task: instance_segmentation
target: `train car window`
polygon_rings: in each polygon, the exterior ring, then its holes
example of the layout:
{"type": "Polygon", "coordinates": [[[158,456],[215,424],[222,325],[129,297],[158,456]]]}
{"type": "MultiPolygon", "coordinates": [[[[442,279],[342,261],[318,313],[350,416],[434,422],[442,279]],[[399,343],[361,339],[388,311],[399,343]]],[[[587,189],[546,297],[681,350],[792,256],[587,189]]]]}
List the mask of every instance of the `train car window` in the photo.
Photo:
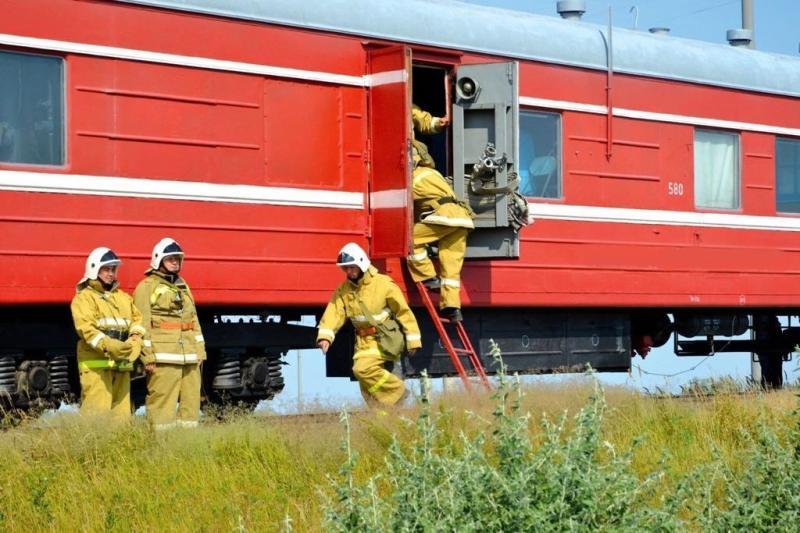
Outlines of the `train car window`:
{"type": "Polygon", "coordinates": [[[776,188],[777,212],[800,213],[800,140],[792,139],[776,138],[776,188]]]}
{"type": "Polygon", "coordinates": [[[697,129],[694,136],[694,171],[695,203],[696,207],[731,209],[739,207],[739,174],[738,135],[729,133],[704,130],[697,129]]]}
{"type": "Polygon", "coordinates": [[[520,111],[519,157],[520,193],[528,197],[561,198],[561,145],[560,141],[561,119],[560,114],[552,113],[525,111],[520,111]]]}
{"type": "Polygon", "coordinates": [[[63,58],[56,57],[0,51],[0,162],[28,164],[59,165],[64,164],[64,91],[63,58]]]}

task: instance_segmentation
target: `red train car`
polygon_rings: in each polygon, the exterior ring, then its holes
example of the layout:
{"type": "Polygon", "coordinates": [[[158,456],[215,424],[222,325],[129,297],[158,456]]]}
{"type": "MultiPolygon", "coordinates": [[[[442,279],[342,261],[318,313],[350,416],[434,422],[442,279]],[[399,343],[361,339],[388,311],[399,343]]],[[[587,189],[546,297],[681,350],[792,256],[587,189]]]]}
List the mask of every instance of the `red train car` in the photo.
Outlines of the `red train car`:
{"type": "MultiPolygon", "coordinates": [[[[499,343],[512,370],[540,371],[591,364],[602,371],[627,369],[633,344],[664,344],[675,330],[675,353],[694,355],[735,348],[760,352],[772,384],[779,384],[781,361],[797,340],[795,329],[781,329],[776,317],[799,312],[800,288],[792,283],[800,240],[800,59],[754,51],[468,5],[410,0],[330,2],[199,0],[5,0],[0,33],[0,395],[18,405],[75,391],[74,344],[67,308],[88,250],[111,245],[123,258],[122,284],[130,290],[145,270],[151,245],[167,234],[187,249],[186,275],[196,294],[210,350],[205,379],[209,395],[250,400],[269,398],[281,389],[280,358],[288,349],[312,346],[315,329],[291,323],[302,314],[319,314],[342,274],[331,263],[343,242],[359,241],[389,274],[409,288],[402,261],[409,250],[410,214],[409,113],[410,101],[454,120],[448,134],[426,139],[441,170],[479,213],[463,275],[467,325],[484,354],[490,338],[499,343]],[[485,185],[502,189],[516,180],[536,223],[516,230],[511,194],[476,195],[471,173],[489,142],[506,158],[485,185]],[[753,341],[721,342],[714,337],[740,334],[752,328],[753,341]],[[225,322],[230,315],[261,317],[246,323],[225,322]]],[[[427,323],[422,353],[404,365],[407,374],[447,375],[453,371],[427,323]]],[[[349,347],[341,339],[328,359],[329,375],[348,375],[349,347]]]]}

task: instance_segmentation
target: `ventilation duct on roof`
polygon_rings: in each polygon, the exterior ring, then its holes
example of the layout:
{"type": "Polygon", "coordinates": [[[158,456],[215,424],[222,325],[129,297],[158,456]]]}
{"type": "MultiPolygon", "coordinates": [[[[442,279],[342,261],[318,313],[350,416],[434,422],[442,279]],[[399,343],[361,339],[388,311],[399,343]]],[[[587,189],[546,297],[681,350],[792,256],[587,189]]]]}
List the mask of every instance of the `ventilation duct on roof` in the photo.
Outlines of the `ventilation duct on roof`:
{"type": "Polygon", "coordinates": [[[727,39],[731,46],[740,47],[749,47],[749,46],[753,39],[753,34],[752,30],[746,29],[729,29],[726,34],[727,39]]]}
{"type": "Polygon", "coordinates": [[[563,18],[569,20],[574,20],[579,21],[586,10],[585,0],[561,0],[557,2],[557,11],[561,16],[563,18]]]}

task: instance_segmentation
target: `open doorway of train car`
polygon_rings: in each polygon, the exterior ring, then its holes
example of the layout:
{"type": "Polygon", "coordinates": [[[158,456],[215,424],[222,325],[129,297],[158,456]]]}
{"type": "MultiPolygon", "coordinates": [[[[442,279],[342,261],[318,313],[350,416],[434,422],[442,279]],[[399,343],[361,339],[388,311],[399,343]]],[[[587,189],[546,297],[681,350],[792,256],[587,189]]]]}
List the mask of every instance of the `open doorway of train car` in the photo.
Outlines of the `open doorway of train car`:
{"type": "Polygon", "coordinates": [[[418,58],[412,63],[411,90],[412,103],[435,116],[448,118],[449,127],[439,134],[427,135],[415,132],[415,139],[425,143],[440,173],[451,178],[455,196],[469,203],[475,214],[475,229],[469,235],[465,257],[478,259],[503,258],[515,258],[519,256],[518,227],[528,221],[523,198],[514,196],[517,187],[518,135],[518,66],[513,62],[470,64],[427,62],[418,58]]]}
{"type": "Polygon", "coordinates": [[[375,258],[403,257],[410,253],[413,206],[411,197],[410,122],[412,102],[434,116],[450,118],[450,125],[445,131],[431,135],[417,134],[417,139],[426,144],[440,174],[452,177],[454,195],[469,203],[475,213],[475,228],[468,237],[465,258],[515,258],[519,256],[518,228],[528,212],[519,215],[518,200],[524,204],[524,199],[513,197],[516,176],[518,115],[517,66],[515,62],[487,63],[462,65],[456,57],[441,57],[422,50],[413,62],[411,48],[403,45],[374,46],[368,49],[368,71],[370,76],[369,105],[370,174],[369,203],[371,222],[370,255],[375,258]]]}
{"type": "MultiPolygon", "coordinates": [[[[414,62],[412,68],[412,80],[411,95],[412,103],[436,117],[450,117],[450,106],[448,84],[451,77],[451,68],[447,66],[414,62]]],[[[415,132],[415,138],[426,145],[430,154],[435,161],[437,170],[443,175],[448,176],[452,174],[450,165],[452,159],[449,127],[439,134],[427,135],[415,132]]]]}

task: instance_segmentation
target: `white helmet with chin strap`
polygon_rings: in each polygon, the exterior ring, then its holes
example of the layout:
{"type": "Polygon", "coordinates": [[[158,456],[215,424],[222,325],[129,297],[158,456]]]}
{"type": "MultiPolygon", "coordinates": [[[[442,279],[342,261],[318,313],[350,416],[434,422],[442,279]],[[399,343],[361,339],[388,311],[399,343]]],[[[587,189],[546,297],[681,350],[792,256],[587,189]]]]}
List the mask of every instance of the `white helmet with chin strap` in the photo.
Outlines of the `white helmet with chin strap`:
{"type": "Polygon", "coordinates": [[[184,256],[184,253],[178,242],[171,238],[167,237],[159,241],[154,247],[152,252],[150,265],[153,270],[158,270],[164,258],[170,256],[175,255],[184,256]]]}
{"type": "Polygon", "coordinates": [[[110,249],[106,247],[98,247],[91,251],[86,260],[84,275],[76,286],[76,290],[80,291],[85,286],[88,281],[97,279],[101,268],[105,266],[116,266],[121,264],[119,257],[110,249]]]}
{"type": "Polygon", "coordinates": [[[341,249],[337,258],[337,266],[341,267],[348,266],[358,266],[362,272],[366,272],[371,264],[370,260],[364,250],[357,243],[348,243],[341,249]]]}

